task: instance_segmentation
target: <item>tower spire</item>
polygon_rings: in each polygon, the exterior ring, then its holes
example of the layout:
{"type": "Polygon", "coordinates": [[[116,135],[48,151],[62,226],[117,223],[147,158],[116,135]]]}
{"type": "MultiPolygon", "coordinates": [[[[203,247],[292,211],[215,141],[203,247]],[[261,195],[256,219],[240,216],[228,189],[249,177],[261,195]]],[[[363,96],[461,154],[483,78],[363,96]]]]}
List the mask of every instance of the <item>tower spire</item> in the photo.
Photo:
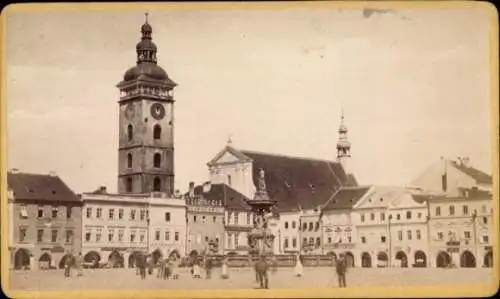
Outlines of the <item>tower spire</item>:
{"type": "Polygon", "coordinates": [[[152,26],[149,24],[148,19],[149,14],[147,11],[145,14],[145,23],[141,27],[141,39],[136,47],[137,57],[137,64],[146,63],[152,63],[156,64],[157,62],[156,54],[158,49],[152,40],[152,26]]]}
{"type": "Polygon", "coordinates": [[[351,155],[350,153],[351,145],[349,141],[347,136],[348,130],[346,125],[345,124],[344,111],[342,108],[341,113],[341,120],[340,125],[338,129],[338,139],[336,147],[337,149],[337,162],[341,163],[343,167],[345,172],[348,173],[347,163],[351,155]]]}

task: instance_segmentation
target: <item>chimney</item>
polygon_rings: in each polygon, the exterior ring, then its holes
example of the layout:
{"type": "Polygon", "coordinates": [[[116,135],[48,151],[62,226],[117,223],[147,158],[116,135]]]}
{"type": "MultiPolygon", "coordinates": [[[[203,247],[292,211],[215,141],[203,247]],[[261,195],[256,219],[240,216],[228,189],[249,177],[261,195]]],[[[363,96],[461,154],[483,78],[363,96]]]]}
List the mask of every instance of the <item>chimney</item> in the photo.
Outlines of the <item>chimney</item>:
{"type": "Polygon", "coordinates": [[[50,171],[49,172],[49,176],[56,177],[57,175],[58,174],[54,171],[52,170],[50,171]]]}
{"type": "Polygon", "coordinates": [[[99,192],[104,194],[107,193],[107,187],[105,186],[100,186],[99,188],[99,192]]]}
{"type": "Polygon", "coordinates": [[[211,184],[210,181],[208,181],[204,183],[203,186],[203,193],[207,193],[210,192],[211,188],[211,184]]]}
{"type": "Polygon", "coordinates": [[[15,168],[12,168],[9,172],[13,174],[19,173],[19,169],[15,168]]]}
{"type": "Polygon", "coordinates": [[[195,194],[194,193],[195,187],[195,183],[193,182],[189,182],[189,197],[192,198],[193,198],[195,194]]]}
{"type": "Polygon", "coordinates": [[[470,158],[468,157],[464,157],[462,160],[462,166],[467,167],[469,167],[470,158]]]}

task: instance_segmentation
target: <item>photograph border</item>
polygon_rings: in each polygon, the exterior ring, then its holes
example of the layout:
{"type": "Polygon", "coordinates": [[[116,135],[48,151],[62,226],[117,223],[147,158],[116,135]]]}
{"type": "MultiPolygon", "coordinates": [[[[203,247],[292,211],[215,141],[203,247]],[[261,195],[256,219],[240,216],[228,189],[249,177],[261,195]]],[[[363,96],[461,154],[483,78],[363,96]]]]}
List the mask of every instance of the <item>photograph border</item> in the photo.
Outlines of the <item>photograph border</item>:
{"type": "Polygon", "coordinates": [[[500,235],[499,228],[499,88],[499,59],[498,12],[494,5],[488,2],[470,1],[297,1],[293,2],[278,1],[274,2],[192,2],[182,3],[178,2],[104,3],[78,3],[12,4],[5,7],[1,14],[0,33],[1,69],[0,120],[0,168],[1,246],[1,278],[2,290],[10,298],[63,298],[74,297],[97,298],[138,298],[161,297],[199,298],[254,298],[343,297],[398,297],[402,298],[417,297],[463,297],[492,296],[498,291],[500,278],[499,271],[500,254],[498,244],[500,235]],[[18,291],[9,288],[9,269],[8,238],[7,191],[7,139],[6,58],[6,15],[13,13],[32,13],[54,11],[107,11],[112,10],[129,11],[133,10],[154,12],[156,10],[274,10],[287,8],[302,9],[361,9],[365,8],[380,9],[479,9],[487,11],[490,23],[489,34],[489,54],[490,60],[491,141],[493,188],[493,223],[492,233],[494,260],[492,282],[479,285],[455,285],[368,287],[336,288],[278,289],[261,290],[251,289],[225,290],[100,290],[29,291],[18,291]]]}

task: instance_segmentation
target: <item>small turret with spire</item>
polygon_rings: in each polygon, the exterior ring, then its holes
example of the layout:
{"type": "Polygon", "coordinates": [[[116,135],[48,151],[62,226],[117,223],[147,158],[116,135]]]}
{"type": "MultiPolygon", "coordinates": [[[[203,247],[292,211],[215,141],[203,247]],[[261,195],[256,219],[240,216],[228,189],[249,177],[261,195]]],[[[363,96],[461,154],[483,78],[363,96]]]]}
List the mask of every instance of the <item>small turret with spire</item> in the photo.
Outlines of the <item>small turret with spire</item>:
{"type": "Polygon", "coordinates": [[[349,173],[348,165],[348,161],[351,156],[350,149],[351,151],[351,144],[348,139],[347,135],[348,131],[346,124],[345,126],[344,113],[342,109],[341,116],[341,122],[338,130],[339,136],[336,147],[337,149],[337,162],[341,163],[346,173],[349,173]]]}

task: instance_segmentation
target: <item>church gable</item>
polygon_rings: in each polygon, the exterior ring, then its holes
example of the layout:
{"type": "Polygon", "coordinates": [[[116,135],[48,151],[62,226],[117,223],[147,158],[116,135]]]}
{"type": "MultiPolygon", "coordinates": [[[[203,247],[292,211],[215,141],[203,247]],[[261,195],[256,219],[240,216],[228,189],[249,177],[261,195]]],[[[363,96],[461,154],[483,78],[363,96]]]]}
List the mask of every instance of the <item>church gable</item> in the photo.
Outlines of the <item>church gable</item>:
{"type": "Polygon", "coordinates": [[[229,146],[227,146],[217,154],[207,165],[211,166],[219,164],[230,164],[240,162],[247,162],[251,161],[249,158],[242,153],[235,149],[229,146]]]}

